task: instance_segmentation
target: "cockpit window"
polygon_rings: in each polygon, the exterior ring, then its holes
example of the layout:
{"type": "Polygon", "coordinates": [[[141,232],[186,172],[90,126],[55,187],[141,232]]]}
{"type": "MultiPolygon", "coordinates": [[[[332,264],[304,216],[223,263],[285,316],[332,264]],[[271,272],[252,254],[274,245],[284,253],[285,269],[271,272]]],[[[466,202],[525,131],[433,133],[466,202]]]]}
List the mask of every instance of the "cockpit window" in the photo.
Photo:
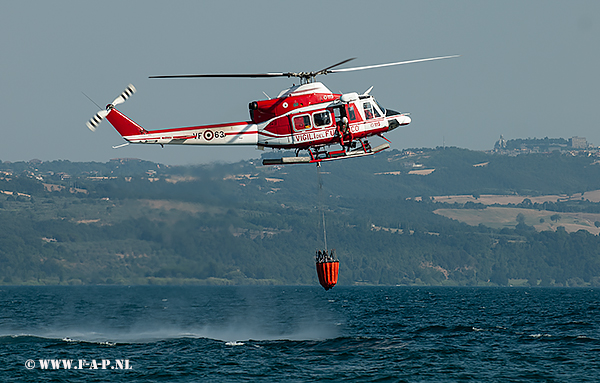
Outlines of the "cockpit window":
{"type": "Polygon", "coordinates": [[[368,120],[373,119],[376,115],[379,116],[377,110],[373,108],[372,104],[369,102],[364,102],[363,105],[363,107],[365,115],[366,120],[368,120]]]}
{"type": "Polygon", "coordinates": [[[363,107],[365,114],[366,121],[367,120],[382,116],[382,114],[379,109],[381,108],[379,104],[372,97],[373,104],[369,101],[367,101],[363,102],[363,107]]]}

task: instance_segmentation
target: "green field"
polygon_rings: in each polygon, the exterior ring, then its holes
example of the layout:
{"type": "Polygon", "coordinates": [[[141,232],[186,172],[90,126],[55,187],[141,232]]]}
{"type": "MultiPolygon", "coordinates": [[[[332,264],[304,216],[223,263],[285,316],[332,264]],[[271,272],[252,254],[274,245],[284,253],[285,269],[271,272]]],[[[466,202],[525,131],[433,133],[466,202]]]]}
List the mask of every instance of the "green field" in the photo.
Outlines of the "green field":
{"type": "Polygon", "coordinates": [[[524,224],[535,227],[537,231],[551,230],[555,231],[557,227],[564,227],[567,232],[575,232],[579,230],[585,230],[597,236],[600,232],[600,228],[595,226],[595,222],[600,221],[600,214],[588,213],[559,213],[551,211],[506,207],[487,207],[484,209],[436,209],[434,213],[465,223],[472,226],[477,226],[481,224],[495,229],[510,228],[515,228],[518,223],[517,217],[520,213],[524,216],[524,224]],[[556,218],[557,214],[560,218],[556,218]],[[554,221],[551,217],[555,217],[554,221]]]}

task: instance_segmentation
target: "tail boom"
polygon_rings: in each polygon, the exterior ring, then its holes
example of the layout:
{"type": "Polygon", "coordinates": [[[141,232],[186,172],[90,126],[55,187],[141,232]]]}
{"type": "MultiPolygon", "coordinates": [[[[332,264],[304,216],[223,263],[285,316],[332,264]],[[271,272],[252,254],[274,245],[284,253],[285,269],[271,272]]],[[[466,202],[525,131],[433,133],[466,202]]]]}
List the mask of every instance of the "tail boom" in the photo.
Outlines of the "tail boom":
{"type": "Polygon", "coordinates": [[[243,122],[198,126],[167,129],[162,130],[148,131],[144,129],[119,111],[113,108],[106,118],[124,138],[127,141],[131,143],[158,144],[163,145],[167,144],[200,145],[257,145],[258,141],[258,126],[251,122],[243,122]]]}

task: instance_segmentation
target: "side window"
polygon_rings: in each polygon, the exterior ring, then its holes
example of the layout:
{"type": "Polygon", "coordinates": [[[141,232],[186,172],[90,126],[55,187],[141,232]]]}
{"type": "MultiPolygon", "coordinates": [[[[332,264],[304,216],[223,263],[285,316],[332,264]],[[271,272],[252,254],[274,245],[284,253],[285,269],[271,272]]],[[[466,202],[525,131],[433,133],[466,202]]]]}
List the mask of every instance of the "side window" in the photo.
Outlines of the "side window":
{"type": "Polygon", "coordinates": [[[363,105],[366,120],[373,119],[374,117],[373,108],[370,102],[364,102],[363,105]]]}
{"type": "Polygon", "coordinates": [[[351,121],[355,121],[356,119],[356,115],[355,110],[353,105],[352,105],[348,107],[349,119],[351,121]]]}
{"type": "Polygon", "coordinates": [[[324,112],[316,113],[313,116],[314,121],[316,127],[327,126],[331,124],[331,120],[330,113],[327,111],[324,112]]]}
{"type": "Polygon", "coordinates": [[[294,117],[293,121],[294,129],[298,131],[299,130],[310,129],[311,127],[310,116],[306,115],[302,116],[298,116],[294,117]]]}

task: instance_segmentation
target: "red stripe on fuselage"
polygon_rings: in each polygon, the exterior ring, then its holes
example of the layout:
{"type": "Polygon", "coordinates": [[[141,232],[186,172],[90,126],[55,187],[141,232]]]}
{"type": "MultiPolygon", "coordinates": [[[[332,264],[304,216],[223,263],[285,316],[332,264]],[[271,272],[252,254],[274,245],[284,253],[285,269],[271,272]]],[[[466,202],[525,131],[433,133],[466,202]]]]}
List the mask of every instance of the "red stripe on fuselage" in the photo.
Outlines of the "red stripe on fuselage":
{"type": "MultiPolygon", "coordinates": [[[[156,134],[178,132],[183,131],[194,130],[226,128],[226,127],[241,126],[251,125],[254,124],[250,121],[246,122],[225,123],[210,125],[197,126],[187,127],[173,128],[158,130],[150,131],[147,133],[156,134]]],[[[241,131],[243,132],[231,133],[226,134],[253,134],[256,132],[249,132],[241,131]]]]}

